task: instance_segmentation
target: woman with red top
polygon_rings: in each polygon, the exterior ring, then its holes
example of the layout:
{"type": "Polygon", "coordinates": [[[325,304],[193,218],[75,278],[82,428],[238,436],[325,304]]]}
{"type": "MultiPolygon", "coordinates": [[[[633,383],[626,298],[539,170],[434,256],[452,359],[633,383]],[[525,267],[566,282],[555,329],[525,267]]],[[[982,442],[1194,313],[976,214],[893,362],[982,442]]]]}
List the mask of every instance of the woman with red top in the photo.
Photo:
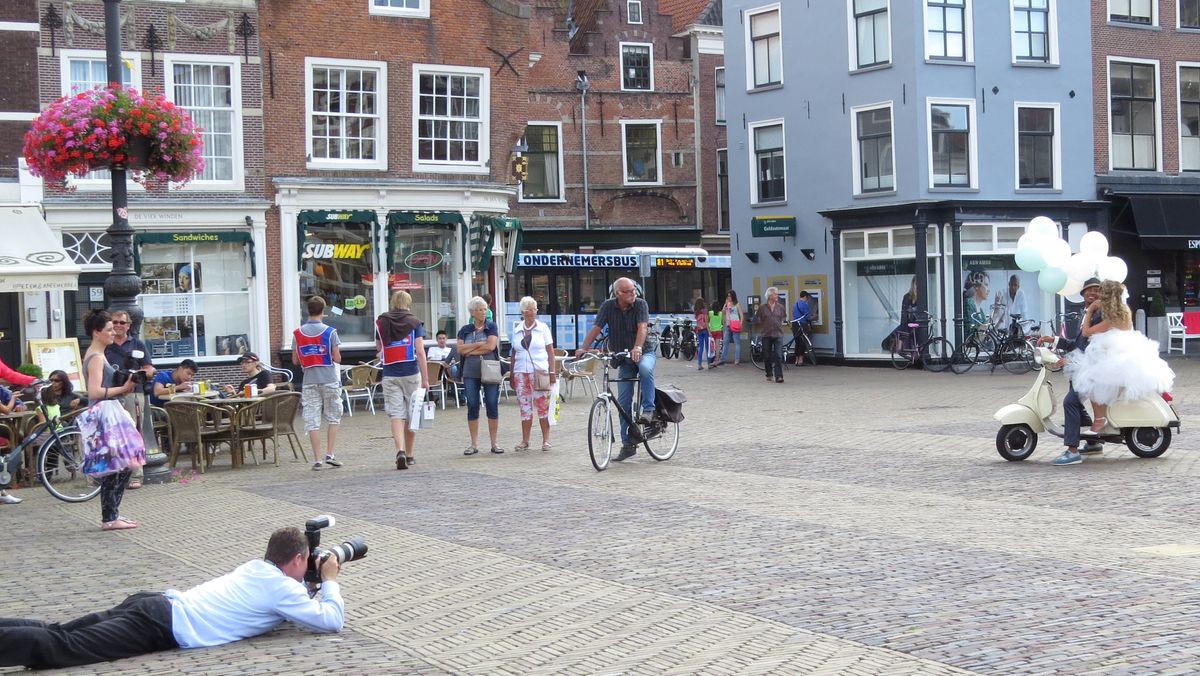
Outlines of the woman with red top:
{"type": "Polygon", "coordinates": [[[12,384],[21,388],[27,387],[37,381],[36,378],[23,374],[14,370],[9,367],[0,359],[0,379],[4,380],[12,384]]]}
{"type": "Polygon", "coordinates": [[[695,318],[695,335],[697,343],[697,348],[698,370],[704,370],[706,362],[706,356],[709,345],[709,319],[707,309],[707,305],[703,298],[696,298],[693,309],[695,318]]]}

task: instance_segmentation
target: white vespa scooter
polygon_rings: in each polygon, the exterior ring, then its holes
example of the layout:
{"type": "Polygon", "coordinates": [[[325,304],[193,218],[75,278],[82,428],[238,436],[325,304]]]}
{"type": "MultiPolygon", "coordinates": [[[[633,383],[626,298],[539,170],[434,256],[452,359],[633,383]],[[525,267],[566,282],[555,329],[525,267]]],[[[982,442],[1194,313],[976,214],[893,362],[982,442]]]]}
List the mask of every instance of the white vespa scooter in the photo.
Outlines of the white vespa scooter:
{"type": "MultiPolygon", "coordinates": [[[[1017,403],[1004,406],[993,417],[1002,424],[996,438],[997,452],[1008,461],[1021,461],[1027,459],[1036,449],[1039,433],[1046,432],[1058,437],[1063,437],[1063,429],[1055,422],[1059,409],[1052,385],[1046,377],[1051,367],[1059,361],[1059,355],[1045,347],[1039,347],[1034,357],[1042,366],[1031,388],[1017,403]]],[[[1180,428],[1180,420],[1170,401],[1170,394],[1165,394],[1132,401],[1118,400],[1109,406],[1107,416],[1108,424],[1098,435],[1084,433],[1082,440],[1126,444],[1132,453],[1142,458],[1155,458],[1166,452],[1172,439],[1172,428],[1180,428]]]]}

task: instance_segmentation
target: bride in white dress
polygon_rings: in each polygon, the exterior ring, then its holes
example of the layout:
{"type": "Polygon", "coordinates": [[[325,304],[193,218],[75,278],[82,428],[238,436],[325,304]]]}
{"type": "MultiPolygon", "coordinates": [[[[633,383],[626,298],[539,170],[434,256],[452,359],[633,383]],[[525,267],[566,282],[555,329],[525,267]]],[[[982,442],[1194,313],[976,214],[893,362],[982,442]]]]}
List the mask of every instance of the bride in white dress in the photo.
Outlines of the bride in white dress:
{"type": "Polygon", "coordinates": [[[1125,286],[1118,282],[1106,281],[1101,283],[1099,299],[1087,307],[1082,324],[1083,335],[1090,338],[1085,350],[1072,352],[1065,368],[1077,393],[1092,402],[1094,410],[1092,432],[1100,432],[1107,424],[1107,406],[1118,400],[1134,400],[1171,391],[1175,374],[1159,355],[1158,343],[1133,330],[1131,310],[1123,301],[1125,286]],[[1095,312],[1100,312],[1102,320],[1093,326],[1091,322],[1095,312]]]}

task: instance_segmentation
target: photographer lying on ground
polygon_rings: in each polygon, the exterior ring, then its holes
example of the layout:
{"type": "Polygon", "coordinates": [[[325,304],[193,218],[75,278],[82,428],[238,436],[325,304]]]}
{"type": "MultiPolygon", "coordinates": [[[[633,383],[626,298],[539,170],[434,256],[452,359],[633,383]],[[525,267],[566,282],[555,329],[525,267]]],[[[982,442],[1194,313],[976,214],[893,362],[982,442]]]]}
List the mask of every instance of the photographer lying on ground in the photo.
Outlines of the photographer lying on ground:
{"type": "Polygon", "coordinates": [[[303,582],[311,550],[304,534],[298,528],[283,528],[271,534],[264,559],[248,561],[231,573],[187,590],[133,594],[111,610],[91,614],[64,624],[18,619],[0,619],[0,666],[26,666],[36,668],[66,667],[118,659],[169,649],[206,647],[224,644],[268,632],[287,619],[319,632],[337,632],[343,627],[344,605],[336,579],[341,567],[337,557],[329,555],[320,567],[322,600],[310,598],[303,582]]]}

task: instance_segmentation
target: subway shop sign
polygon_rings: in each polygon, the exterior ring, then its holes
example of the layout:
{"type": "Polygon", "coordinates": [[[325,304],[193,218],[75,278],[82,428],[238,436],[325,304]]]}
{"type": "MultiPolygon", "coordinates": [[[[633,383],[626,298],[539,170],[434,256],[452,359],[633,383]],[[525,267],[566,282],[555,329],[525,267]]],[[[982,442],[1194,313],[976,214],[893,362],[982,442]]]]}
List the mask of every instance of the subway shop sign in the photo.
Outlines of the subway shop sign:
{"type": "Polygon", "coordinates": [[[303,259],[359,259],[366,255],[370,248],[370,244],[336,243],[318,243],[306,243],[302,255],[303,259]]]}
{"type": "Polygon", "coordinates": [[[640,264],[639,256],[635,254],[576,254],[554,253],[523,253],[519,255],[518,263],[519,267],[564,267],[587,268],[638,268],[640,264]]]}

